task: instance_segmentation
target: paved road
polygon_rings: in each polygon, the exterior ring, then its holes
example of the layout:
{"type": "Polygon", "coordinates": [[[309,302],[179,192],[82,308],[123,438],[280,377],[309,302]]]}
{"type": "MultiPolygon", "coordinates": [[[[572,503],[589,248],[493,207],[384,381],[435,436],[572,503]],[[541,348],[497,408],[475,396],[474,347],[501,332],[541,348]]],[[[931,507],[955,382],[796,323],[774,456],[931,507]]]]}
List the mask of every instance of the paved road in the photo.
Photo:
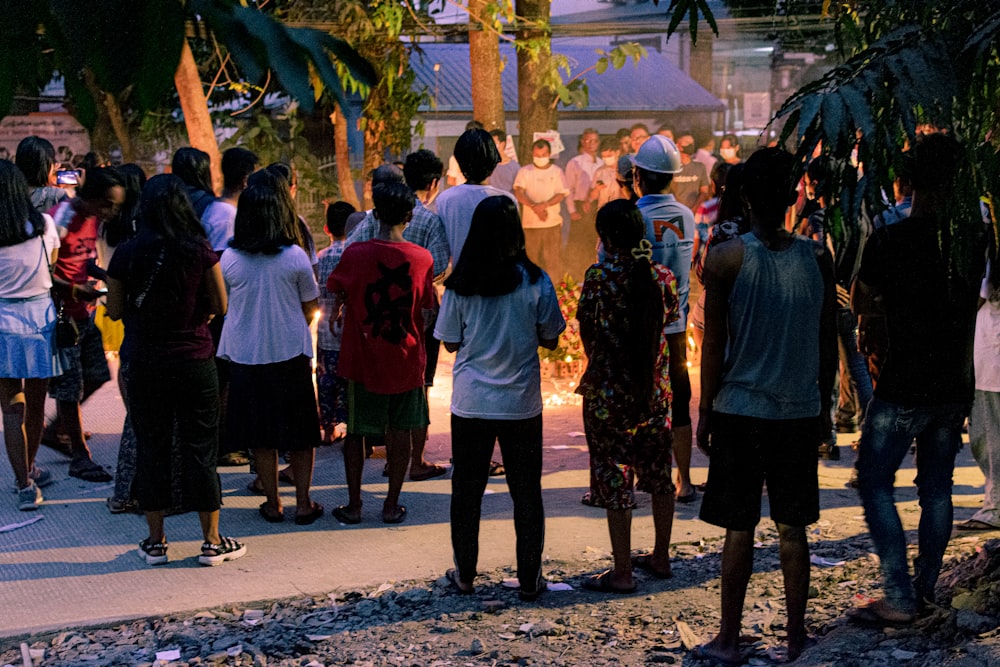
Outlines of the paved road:
{"type": "MultiPolygon", "coordinates": [[[[68,460],[44,447],[38,462],[54,472],[57,482],[45,490],[46,502],[38,513],[18,513],[12,493],[0,506],[0,528],[42,516],[40,521],[0,534],[0,637],[253,601],[372,587],[388,581],[438,579],[451,562],[448,522],[450,487],[449,477],[404,485],[402,501],[410,510],[405,524],[389,528],[380,523],[380,509],[385,490],[381,459],[368,460],[364,477],[365,523],[344,527],[327,515],[309,527],[266,523],[256,512],[261,499],[245,491],[250,478],[247,467],[220,469],[224,498],[222,532],[244,539],[249,551],[243,559],[210,569],[197,565],[201,536],[194,514],[167,518],[171,562],[152,569],[136,556],[136,544],[146,535],[144,519],[133,515],[111,515],[104,504],[112,486],[85,483],[67,476],[68,460]]],[[[569,385],[546,382],[544,485],[547,518],[546,559],[569,564],[570,571],[585,571],[592,556],[609,551],[604,513],[578,503],[589,479],[579,406],[564,403],[569,385]]],[[[511,504],[503,478],[492,478],[483,505],[481,568],[490,569],[514,563],[511,504]]],[[[97,461],[113,470],[124,409],[114,383],[109,383],[84,406],[85,426],[95,434],[91,444],[97,461]]],[[[858,532],[865,531],[855,493],[844,488],[853,456],[845,445],[845,461],[820,464],[824,519],[855,522],[858,532]]],[[[450,449],[448,407],[451,385],[451,356],[443,353],[431,399],[430,460],[447,461],[450,449]]],[[[340,448],[336,446],[318,449],[313,489],[315,499],[329,509],[346,501],[340,448]]],[[[983,479],[966,448],[961,455],[956,498],[958,518],[968,517],[981,501],[983,479]]],[[[678,508],[673,542],[688,542],[722,532],[697,520],[697,503],[678,508]]],[[[650,547],[653,530],[645,497],[634,521],[634,548],[650,547]]],[[[909,508],[915,506],[911,473],[903,471],[899,483],[910,486],[900,496],[909,508]]],[[[696,452],[694,481],[705,480],[707,460],[696,452]]],[[[294,499],[291,487],[282,487],[290,518],[294,499]]],[[[903,519],[911,526],[917,513],[906,512],[903,519]]],[[[0,475],[9,482],[10,473],[4,461],[0,475]]],[[[846,445],[856,436],[841,436],[840,444],[846,445]]]]}

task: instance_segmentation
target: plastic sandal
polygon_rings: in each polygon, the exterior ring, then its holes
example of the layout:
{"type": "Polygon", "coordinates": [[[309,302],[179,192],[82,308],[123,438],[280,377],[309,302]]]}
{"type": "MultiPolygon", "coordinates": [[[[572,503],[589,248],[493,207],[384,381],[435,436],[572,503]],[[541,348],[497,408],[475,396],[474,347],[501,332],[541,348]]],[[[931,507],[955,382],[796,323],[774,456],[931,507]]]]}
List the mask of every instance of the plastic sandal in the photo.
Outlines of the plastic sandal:
{"type": "Polygon", "coordinates": [[[207,566],[213,566],[221,564],[227,561],[238,559],[246,554],[246,546],[233,538],[227,537],[221,537],[219,545],[206,542],[201,546],[202,554],[199,558],[199,564],[207,566]],[[207,551],[215,552],[207,555],[207,551]]]}
{"type": "Polygon", "coordinates": [[[149,565],[154,566],[168,563],[168,557],[167,553],[168,545],[166,539],[161,542],[155,543],[151,543],[148,539],[144,539],[139,545],[137,554],[149,565]],[[154,550],[160,552],[159,554],[153,554],[154,550]]]}

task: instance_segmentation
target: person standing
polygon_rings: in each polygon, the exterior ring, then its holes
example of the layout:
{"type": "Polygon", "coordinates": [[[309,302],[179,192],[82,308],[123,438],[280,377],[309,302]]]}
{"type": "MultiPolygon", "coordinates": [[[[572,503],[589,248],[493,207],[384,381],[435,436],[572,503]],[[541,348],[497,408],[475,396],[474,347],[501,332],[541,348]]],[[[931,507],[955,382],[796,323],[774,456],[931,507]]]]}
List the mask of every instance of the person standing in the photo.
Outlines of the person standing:
{"type": "Polygon", "coordinates": [[[696,151],[695,140],[691,133],[685,132],[678,137],[676,145],[681,154],[681,169],[674,177],[672,184],[671,193],[676,197],[677,201],[684,205],[693,212],[697,211],[698,207],[710,197],[709,189],[710,185],[709,173],[704,164],[693,159],[696,151]]]}
{"type": "Polygon", "coordinates": [[[506,463],[506,478],[514,505],[518,579],[521,600],[532,601],[547,589],[541,566],[544,537],[544,512],[541,489],[542,459],[542,406],[538,346],[553,350],[565,325],[551,280],[527,257],[516,205],[506,196],[494,196],[483,200],[475,209],[467,241],[453,273],[445,280],[446,289],[434,334],[456,355],[451,408],[454,467],[452,479],[451,530],[455,567],[446,574],[454,588],[463,595],[473,592],[478,557],[481,503],[491,468],[491,454],[497,441],[506,463]]]}
{"type": "Polygon", "coordinates": [[[186,195],[183,181],[174,175],[155,175],[144,187],[141,202],[142,225],[137,236],[118,247],[108,269],[108,315],[112,320],[124,320],[125,334],[120,354],[129,363],[127,400],[128,412],[135,433],[137,460],[135,490],[147,522],[148,536],[139,543],[138,554],[149,566],[168,563],[168,546],[164,525],[165,511],[173,506],[172,482],[178,476],[183,486],[182,510],[198,512],[204,540],[198,562],[209,567],[242,557],[246,552],[245,544],[219,534],[220,483],[216,468],[219,408],[217,375],[208,320],[226,313],[227,299],[219,262],[186,195]],[[184,472],[177,476],[173,471],[175,446],[184,472]]]}
{"type": "Polygon", "coordinates": [[[19,511],[36,510],[43,499],[40,489],[52,482],[52,474],[34,464],[40,442],[44,419],[45,393],[49,378],[58,375],[61,369],[55,345],[56,312],[50,294],[52,279],[50,265],[59,247],[59,238],[51,217],[36,210],[32,205],[26,180],[15,164],[0,159],[0,360],[0,407],[2,411],[6,452],[15,477],[19,511]]]}
{"type": "Polygon", "coordinates": [[[778,528],[787,612],[787,657],[790,662],[800,655],[807,641],[804,618],[809,586],[810,568],[806,527],[820,518],[816,448],[830,428],[831,389],[837,361],[833,269],[830,253],[819,244],[784,230],[785,211],[794,201],[794,156],[775,147],[754,152],[743,169],[743,197],[750,215],[750,232],[711,248],[705,264],[705,328],[701,367],[702,390],[699,409],[698,444],[710,457],[708,480],[699,518],[726,529],[722,558],[721,623],[717,637],[695,650],[695,656],[733,665],[742,662],[739,646],[743,606],[753,566],[754,531],[761,517],[761,486],[766,482],[771,516],[778,528]]]}
{"type": "Polygon", "coordinates": [[[114,168],[96,168],[88,171],[86,179],[72,200],[64,201],[50,211],[61,239],[59,254],[53,268],[59,305],[76,323],[80,339],[76,346],[61,349],[65,372],[49,382],[49,394],[57,403],[57,431],[67,439],[72,459],[68,474],[85,481],[100,483],[111,481],[111,475],[94,461],[85,439],[82,423],[81,404],[111,378],[101,335],[93,320],[92,304],[102,294],[92,285],[92,279],[105,279],[106,273],[96,265],[99,224],[114,217],[125,200],[125,187],[114,168]]]}
{"type": "Polygon", "coordinates": [[[69,198],[65,190],[56,186],[57,170],[56,154],[53,145],[46,139],[34,135],[23,138],[18,144],[15,155],[15,163],[27,179],[32,205],[41,213],[46,213],[59,203],[69,198]]]}
{"type": "Polygon", "coordinates": [[[581,279],[588,266],[593,263],[596,254],[597,236],[594,223],[596,212],[595,204],[596,194],[592,192],[596,172],[603,164],[597,153],[600,145],[600,138],[598,132],[591,128],[586,128],[581,134],[578,147],[579,153],[567,163],[565,173],[566,184],[569,191],[566,200],[567,207],[570,217],[569,240],[567,250],[567,268],[574,277],[581,279]]]}
{"type": "Polygon", "coordinates": [[[514,183],[514,195],[522,206],[522,225],[524,229],[527,255],[551,276],[559,276],[561,269],[562,219],[560,205],[569,193],[563,171],[551,162],[551,145],[543,138],[533,143],[532,157],[533,163],[520,169],[514,183]]]}
{"type": "Polygon", "coordinates": [[[521,165],[507,152],[508,136],[504,130],[499,128],[490,131],[500,156],[501,160],[489,178],[490,185],[508,193],[513,193],[514,181],[521,165]]]}
{"type": "Polygon", "coordinates": [[[612,569],[583,581],[584,588],[601,592],[626,593],[634,592],[633,564],[659,578],[671,577],[669,549],[674,509],[674,487],[671,476],[670,388],[668,326],[679,317],[676,282],[669,268],[653,262],[652,244],[645,238],[645,223],[634,203],[619,199],[598,210],[596,227],[604,249],[604,260],[588,268],[577,311],[582,341],[588,358],[588,366],[576,392],[584,397],[583,414],[591,467],[591,492],[606,509],[614,565],[612,569]],[[651,493],[655,539],[653,553],[631,558],[631,524],[636,474],[639,479],[638,489],[651,493]]]}
{"type": "MultiPolygon", "coordinates": [[[[865,246],[851,302],[865,333],[869,319],[882,318],[888,345],[878,353],[883,360],[859,441],[858,487],[874,546],[880,560],[884,597],[852,611],[851,617],[863,622],[909,623],[926,603],[934,602],[934,591],[952,527],[953,514],[952,493],[955,457],[961,445],[962,427],[974,398],[973,346],[979,292],[985,257],[985,227],[979,218],[957,219],[955,196],[968,165],[963,148],[951,135],[932,134],[922,137],[912,149],[913,207],[909,218],[876,230],[865,246]],[[917,489],[921,508],[918,549],[912,579],[908,569],[906,539],[894,500],[895,475],[915,438],[916,442],[917,489]]],[[[866,336],[860,342],[863,351],[873,342],[866,336]]]]}
{"type": "Polygon", "coordinates": [[[679,318],[667,327],[672,395],[673,450],[677,465],[677,502],[692,503],[698,497],[690,479],[690,466],[692,439],[690,410],[691,388],[686,359],[687,345],[686,335],[690,271],[693,245],[696,228],[692,212],[677,201],[670,192],[673,179],[682,169],[680,153],[673,141],[661,135],[655,135],[647,140],[631,158],[633,166],[633,183],[640,196],[636,203],[646,223],[646,238],[652,245],[654,260],[670,269],[677,281],[679,318]]]}
{"type": "Polygon", "coordinates": [[[332,332],[343,316],[341,350],[337,372],[348,381],[348,435],[343,447],[349,504],[336,507],[331,514],[343,524],[359,524],[362,519],[361,485],[364,462],[364,436],[385,436],[388,490],[382,509],[382,523],[395,524],[404,522],[408,509],[398,501],[410,462],[413,439],[430,423],[424,387],[426,356],[424,339],[426,312],[436,310],[437,298],[433,283],[433,259],[429,251],[404,239],[403,232],[412,215],[416,197],[404,183],[384,183],[373,187],[374,213],[381,227],[377,238],[348,245],[326,284],[332,299],[328,324],[332,332]]]}

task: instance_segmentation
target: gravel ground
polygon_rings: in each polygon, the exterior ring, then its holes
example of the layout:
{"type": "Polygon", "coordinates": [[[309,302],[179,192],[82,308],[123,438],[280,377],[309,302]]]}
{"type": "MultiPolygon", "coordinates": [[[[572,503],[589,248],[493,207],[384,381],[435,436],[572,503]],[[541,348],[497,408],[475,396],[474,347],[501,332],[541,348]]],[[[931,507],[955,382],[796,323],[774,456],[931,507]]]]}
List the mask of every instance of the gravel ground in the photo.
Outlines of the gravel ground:
{"type": "MultiPolygon", "coordinates": [[[[624,665],[672,664],[701,666],[688,649],[711,638],[718,627],[720,538],[676,545],[672,580],[654,580],[637,573],[638,593],[611,597],[581,590],[581,578],[610,567],[610,553],[589,549],[573,562],[546,561],[545,572],[554,588],[533,603],[519,602],[512,570],[481,572],[475,595],[461,596],[450,590],[446,580],[387,582],[373,590],[339,590],[324,596],[267,601],[240,608],[218,608],[185,615],[149,618],[111,627],[84,628],[5,641],[0,647],[0,665],[22,666],[22,644],[34,666],[191,665],[369,666],[624,665]]],[[[1000,540],[988,542],[989,534],[957,535],[950,545],[938,593],[940,607],[908,628],[856,628],[845,620],[844,611],[865,596],[878,597],[877,562],[866,536],[823,520],[810,533],[815,560],[807,622],[817,641],[795,664],[850,666],[886,665],[983,667],[1000,664],[1000,573],[1000,540]]],[[[743,624],[747,665],[770,665],[784,635],[783,599],[776,532],[763,528],[758,532],[754,574],[749,588],[743,624]]]]}

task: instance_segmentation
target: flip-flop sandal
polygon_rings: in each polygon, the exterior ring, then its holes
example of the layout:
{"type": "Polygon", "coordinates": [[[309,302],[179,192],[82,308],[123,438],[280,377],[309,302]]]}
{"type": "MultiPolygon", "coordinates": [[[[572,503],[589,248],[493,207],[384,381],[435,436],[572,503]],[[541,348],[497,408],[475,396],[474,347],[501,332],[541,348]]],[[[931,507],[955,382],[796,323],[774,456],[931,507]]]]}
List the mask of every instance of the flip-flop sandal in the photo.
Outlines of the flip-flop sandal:
{"type": "Polygon", "coordinates": [[[632,558],[632,563],[633,567],[651,575],[658,579],[668,579],[672,577],[672,572],[669,568],[666,572],[656,569],[653,564],[653,559],[651,554],[642,554],[632,558]]]}
{"type": "Polygon", "coordinates": [[[348,514],[348,507],[343,505],[335,508],[331,511],[331,515],[339,522],[342,524],[351,525],[355,525],[360,524],[362,520],[360,516],[356,517],[348,514]]]}
{"type": "Polygon", "coordinates": [[[294,521],[295,525],[309,525],[315,522],[324,512],[323,506],[313,501],[311,509],[307,514],[296,514],[294,521]]]}
{"type": "Polygon", "coordinates": [[[584,589],[595,592],[618,594],[625,595],[634,593],[637,587],[634,585],[627,589],[617,588],[610,583],[611,569],[601,574],[584,579],[581,585],[584,589]]]}
{"type": "Polygon", "coordinates": [[[605,504],[598,496],[590,491],[587,491],[581,498],[581,503],[589,507],[604,508],[605,504]]]}
{"type": "Polygon", "coordinates": [[[69,476],[80,479],[87,482],[98,483],[109,482],[113,480],[113,476],[108,473],[105,469],[95,462],[91,460],[86,460],[78,464],[75,462],[70,465],[69,470],[69,476]]]}
{"type": "Polygon", "coordinates": [[[505,475],[505,467],[503,463],[495,461],[490,462],[489,476],[501,476],[505,475]]]}
{"type": "Polygon", "coordinates": [[[411,472],[409,479],[415,482],[424,481],[445,475],[448,469],[446,467],[434,464],[427,471],[415,475],[411,472]]]}
{"type": "Polygon", "coordinates": [[[218,456],[217,466],[226,467],[232,467],[246,465],[250,463],[250,459],[246,456],[239,452],[232,452],[218,456]]]}
{"type": "Polygon", "coordinates": [[[683,504],[688,504],[693,502],[697,500],[697,492],[696,488],[692,486],[692,490],[687,494],[675,497],[675,502],[683,504]]]}
{"type": "Polygon", "coordinates": [[[268,523],[282,523],[285,519],[284,514],[282,513],[275,514],[270,512],[268,508],[268,503],[265,502],[259,505],[259,513],[268,523]]]}
{"type": "Polygon", "coordinates": [[[738,661],[728,660],[715,656],[707,652],[704,645],[693,648],[690,654],[697,660],[702,661],[706,661],[714,665],[725,667],[737,667],[744,664],[745,660],[741,657],[738,661]]]}
{"type": "Polygon", "coordinates": [[[463,588],[456,568],[450,568],[446,571],[445,576],[454,591],[460,595],[472,595],[475,591],[474,586],[468,589],[463,588]]]}
{"type": "Polygon", "coordinates": [[[993,531],[1000,530],[1000,528],[979,520],[974,519],[970,519],[956,524],[955,528],[960,531],[993,531]]]}
{"type": "Polygon", "coordinates": [[[404,522],[407,514],[407,507],[400,505],[398,505],[395,512],[387,515],[383,510],[382,521],[386,524],[399,524],[404,522]]]}

